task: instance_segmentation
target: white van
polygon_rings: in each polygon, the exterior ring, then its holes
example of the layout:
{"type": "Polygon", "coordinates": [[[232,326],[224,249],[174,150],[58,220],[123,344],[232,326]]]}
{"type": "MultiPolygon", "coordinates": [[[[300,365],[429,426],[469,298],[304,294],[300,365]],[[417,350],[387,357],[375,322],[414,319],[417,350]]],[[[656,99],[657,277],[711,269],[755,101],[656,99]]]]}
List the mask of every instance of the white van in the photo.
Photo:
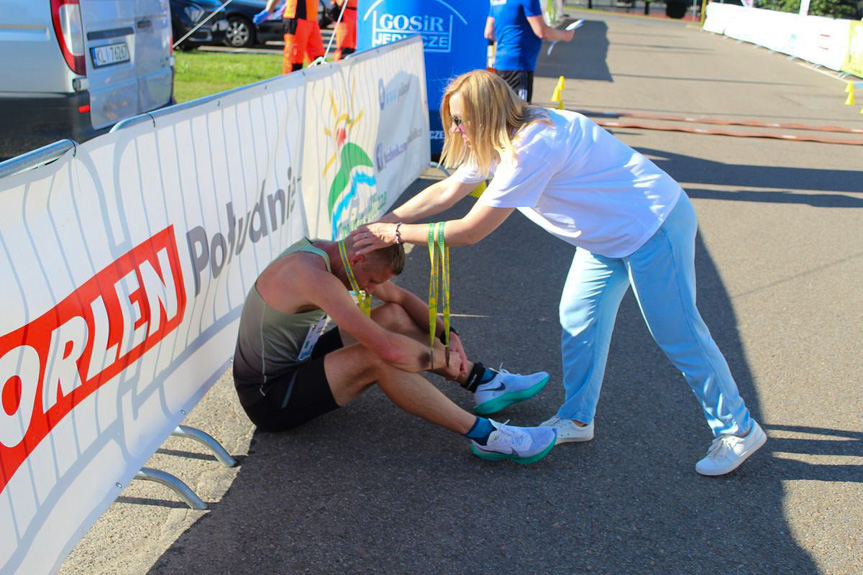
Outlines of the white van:
{"type": "Polygon", "coordinates": [[[120,120],[173,103],[174,63],[168,0],[0,0],[0,159],[14,156],[64,138],[81,142],[106,131],[120,120]]]}

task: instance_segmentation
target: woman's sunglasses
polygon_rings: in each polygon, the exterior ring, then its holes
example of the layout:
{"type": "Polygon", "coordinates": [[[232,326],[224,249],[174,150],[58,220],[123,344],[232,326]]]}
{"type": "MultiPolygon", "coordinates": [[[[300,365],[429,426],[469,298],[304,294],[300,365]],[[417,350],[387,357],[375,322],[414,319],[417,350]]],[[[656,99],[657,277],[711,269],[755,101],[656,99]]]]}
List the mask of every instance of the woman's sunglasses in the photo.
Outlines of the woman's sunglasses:
{"type": "Polygon", "coordinates": [[[460,128],[463,124],[463,120],[461,117],[457,116],[452,116],[451,119],[452,123],[458,128],[460,128]]]}

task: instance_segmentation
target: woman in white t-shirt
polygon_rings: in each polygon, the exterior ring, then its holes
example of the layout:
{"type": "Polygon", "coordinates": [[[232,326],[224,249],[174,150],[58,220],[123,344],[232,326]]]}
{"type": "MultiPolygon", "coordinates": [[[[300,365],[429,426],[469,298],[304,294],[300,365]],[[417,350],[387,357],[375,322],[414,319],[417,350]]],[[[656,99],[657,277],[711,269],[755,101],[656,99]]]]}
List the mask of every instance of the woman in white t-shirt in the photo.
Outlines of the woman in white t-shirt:
{"type": "Polygon", "coordinates": [[[479,69],[452,80],[443,97],[440,116],[447,130],[442,156],[446,166],[459,168],[449,177],[430,186],[380,220],[351,233],[361,253],[401,241],[421,245],[427,243],[428,225],[410,223],[442,212],[470,193],[479,182],[491,177],[490,184],[465,218],[446,222],[447,246],[473,245],[496,229],[516,209],[557,237],[577,247],[560,302],[565,401],[555,416],[543,424],[557,428],[559,443],[593,439],[595,411],[604,374],[610,340],[619,305],[630,284],[652,336],[675,366],[680,369],[700,402],[715,438],[706,457],[698,462],[695,470],[704,475],[728,474],[765,443],[766,435],[747,410],[726,362],[696,308],[694,256],[697,221],[691,202],[678,184],[657,166],[581,114],[531,107],[518,98],[501,78],[479,69]]]}

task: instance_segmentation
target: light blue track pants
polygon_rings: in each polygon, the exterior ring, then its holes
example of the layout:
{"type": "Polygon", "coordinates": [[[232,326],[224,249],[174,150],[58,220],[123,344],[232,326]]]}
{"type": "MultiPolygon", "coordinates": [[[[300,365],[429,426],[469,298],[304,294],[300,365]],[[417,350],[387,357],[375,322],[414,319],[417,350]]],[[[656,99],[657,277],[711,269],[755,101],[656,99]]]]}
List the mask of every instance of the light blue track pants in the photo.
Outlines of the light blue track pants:
{"type": "Polygon", "coordinates": [[[593,254],[581,248],[577,249],[564,289],[560,305],[564,383],[566,398],[557,415],[587,423],[593,421],[604,374],[612,332],[620,303],[627,289],[631,285],[651,335],[674,365],[682,372],[701,405],[714,435],[746,433],[751,425],[750,416],[727,364],[697,309],[694,260],[697,223],[695,212],[688,197],[683,193],[662,227],[640,248],[625,258],[611,258],[593,254]]]}

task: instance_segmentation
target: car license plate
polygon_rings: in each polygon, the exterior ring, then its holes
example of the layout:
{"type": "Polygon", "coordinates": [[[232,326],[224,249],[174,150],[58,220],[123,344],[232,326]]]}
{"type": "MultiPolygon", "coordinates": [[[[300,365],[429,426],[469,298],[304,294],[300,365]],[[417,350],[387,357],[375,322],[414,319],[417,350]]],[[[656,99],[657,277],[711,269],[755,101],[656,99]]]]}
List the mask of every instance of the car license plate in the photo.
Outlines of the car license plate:
{"type": "Polygon", "coordinates": [[[130,56],[127,44],[124,42],[120,43],[90,48],[94,67],[98,68],[130,61],[130,56]]]}

